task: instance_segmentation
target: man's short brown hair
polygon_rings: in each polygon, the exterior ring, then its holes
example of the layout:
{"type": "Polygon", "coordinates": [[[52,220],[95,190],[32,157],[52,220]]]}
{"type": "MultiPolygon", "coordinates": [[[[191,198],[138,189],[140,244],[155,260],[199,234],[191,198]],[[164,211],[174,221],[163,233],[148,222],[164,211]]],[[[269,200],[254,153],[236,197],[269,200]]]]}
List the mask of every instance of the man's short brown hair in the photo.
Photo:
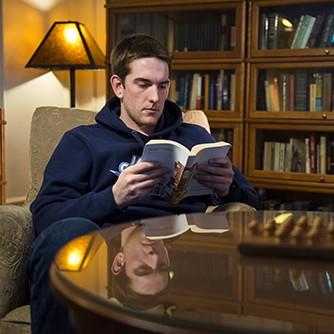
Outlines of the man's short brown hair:
{"type": "Polygon", "coordinates": [[[159,41],[151,36],[146,34],[134,34],[124,38],[116,44],[111,54],[111,62],[113,75],[117,75],[121,80],[124,86],[125,77],[130,73],[131,69],[130,65],[134,60],[142,58],[157,58],[167,63],[170,72],[171,69],[171,57],[164,45],[159,41]]]}

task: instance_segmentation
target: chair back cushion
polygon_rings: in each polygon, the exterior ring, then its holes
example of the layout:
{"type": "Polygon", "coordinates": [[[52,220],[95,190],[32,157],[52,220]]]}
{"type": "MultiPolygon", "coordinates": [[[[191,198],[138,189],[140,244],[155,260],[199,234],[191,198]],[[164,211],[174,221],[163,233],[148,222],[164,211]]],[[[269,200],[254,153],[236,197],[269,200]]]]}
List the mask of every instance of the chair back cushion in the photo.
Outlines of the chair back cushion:
{"type": "MultiPolygon", "coordinates": [[[[86,125],[95,123],[96,112],[94,111],[73,108],[59,107],[52,107],[40,107],[36,109],[32,117],[30,136],[29,169],[29,184],[27,197],[24,206],[29,206],[35,198],[43,182],[43,178],[44,170],[52,154],[65,132],[75,127],[82,125],[86,125]]],[[[206,115],[201,110],[191,110],[183,113],[184,122],[200,125],[207,129],[210,133],[210,129],[206,115]]]]}
{"type": "Polygon", "coordinates": [[[55,107],[50,107],[46,106],[37,108],[32,117],[30,134],[29,169],[29,184],[27,197],[24,205],[29,206],[35,198],[42,184],[43,178],[44,170],[52,154],[65,132],[77,126],[95,123],[96,111],[84,110],[75,108],[55,107]]]}

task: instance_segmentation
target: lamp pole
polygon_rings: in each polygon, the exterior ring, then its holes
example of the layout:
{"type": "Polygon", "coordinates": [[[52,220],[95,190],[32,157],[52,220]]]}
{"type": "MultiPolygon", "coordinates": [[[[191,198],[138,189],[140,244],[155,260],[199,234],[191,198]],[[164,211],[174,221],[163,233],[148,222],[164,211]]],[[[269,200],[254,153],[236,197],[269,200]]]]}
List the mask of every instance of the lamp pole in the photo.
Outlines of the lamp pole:
{"type": "Polygon", "coordinates": [[[74,68],[70,68],[70,104],[71,108],[74,108],[75,106],[75,70],[74,68]]]}

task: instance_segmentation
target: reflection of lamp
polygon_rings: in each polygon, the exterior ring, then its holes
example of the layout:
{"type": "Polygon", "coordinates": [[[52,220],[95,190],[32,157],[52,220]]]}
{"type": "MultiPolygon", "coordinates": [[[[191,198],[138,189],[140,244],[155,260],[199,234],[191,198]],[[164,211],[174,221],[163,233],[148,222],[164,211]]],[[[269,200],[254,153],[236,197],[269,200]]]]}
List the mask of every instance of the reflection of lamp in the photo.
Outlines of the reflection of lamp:
{"type": "Polygon", "coordinates": [[[55,262],[60,270],[73,271],[79,271],[85,269],[93,256],[102,243],[103,239],[99,234],[95,233],[94,234],[90,234],[79,237],[71,241],[62,248],[60,249],[55,258],[55,262]]]}
{"type": "Polygon", "coordinates": [[[100,69],[105,68],[105,57],[85,26],[78,22],[69,21],[65,22],[55,22],[52,26],[35,52],[25,67],[32,68],[37,68],[53,70],[59,70],[70,69],[70,77],[71,107],[75,107],[75,69],[100,69]]]}

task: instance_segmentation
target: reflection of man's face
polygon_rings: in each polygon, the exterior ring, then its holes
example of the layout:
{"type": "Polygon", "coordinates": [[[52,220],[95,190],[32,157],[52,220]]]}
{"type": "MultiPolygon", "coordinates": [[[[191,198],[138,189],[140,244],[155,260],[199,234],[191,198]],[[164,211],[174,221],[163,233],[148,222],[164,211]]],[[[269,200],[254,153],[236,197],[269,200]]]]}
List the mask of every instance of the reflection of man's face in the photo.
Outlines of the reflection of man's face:
{"type": "Polygon", "coordinates": [[[146,238],[142,227],[141,225],[136,227],[126,239],[123,245],[123,251],[124,257],[123,261],[126,274],[132,281],[131,288],[136,292],[140,294],[153,295],[158,293],[166,288],[168,283],[168,270],[170,263],[167,250],[162,240],[155,240],[153,241],[146,238]]]}

